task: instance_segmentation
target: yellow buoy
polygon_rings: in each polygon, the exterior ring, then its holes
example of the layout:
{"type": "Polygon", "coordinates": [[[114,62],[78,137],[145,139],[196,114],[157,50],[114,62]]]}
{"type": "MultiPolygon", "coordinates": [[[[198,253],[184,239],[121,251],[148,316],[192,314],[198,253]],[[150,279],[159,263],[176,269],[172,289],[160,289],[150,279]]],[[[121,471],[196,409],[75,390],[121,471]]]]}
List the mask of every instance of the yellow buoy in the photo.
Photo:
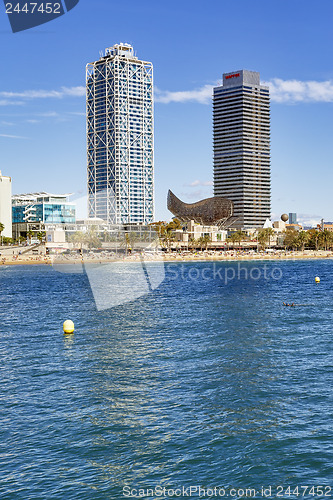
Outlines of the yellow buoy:
{"type": "Polygon", "coordinates": [[[320,283],[320,279],[317,275],[317,277],[315,277],[315,281],[316,283],[320,283]]]}
{"type": "Polygon", "coordinates": [[[63,324],[63,329],[65,334],[72,334],[74,331],[74,325],[73,321],[69,320],[66,320],[63,324]]]}

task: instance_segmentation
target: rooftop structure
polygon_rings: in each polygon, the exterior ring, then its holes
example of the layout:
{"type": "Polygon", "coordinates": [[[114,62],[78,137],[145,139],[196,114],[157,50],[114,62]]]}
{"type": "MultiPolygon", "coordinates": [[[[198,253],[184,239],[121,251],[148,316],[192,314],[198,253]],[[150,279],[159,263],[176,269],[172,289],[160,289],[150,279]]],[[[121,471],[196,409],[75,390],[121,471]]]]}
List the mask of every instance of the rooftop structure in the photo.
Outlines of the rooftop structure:
{"type": "Polygon", "coordinates": [[[98,60],[87,65],[86,75],[87,123],[87,171],[88,193],[88,216],[101,218],[111,224],[150,224],[154,217],[154,183],[153,104],[153,67],[151,62],[140,60],[136,57],[132,46],[126,43],[115,45],[105,50],[105,55],[98,60]]]}
{"type": "Polygon", "coordinates": [[[241,229],[246,229],[256,227],[262,227],[268,217],[270,220],[270,109],[269,88],[260,84],[260,74],[252,71],[241,70],[223,75],[223,85],[218,87],[214,88],[213,105],[214,140],[214,195],[228,198],[234,202],[234,214],[239,218],[234,225],[241,229]]]}

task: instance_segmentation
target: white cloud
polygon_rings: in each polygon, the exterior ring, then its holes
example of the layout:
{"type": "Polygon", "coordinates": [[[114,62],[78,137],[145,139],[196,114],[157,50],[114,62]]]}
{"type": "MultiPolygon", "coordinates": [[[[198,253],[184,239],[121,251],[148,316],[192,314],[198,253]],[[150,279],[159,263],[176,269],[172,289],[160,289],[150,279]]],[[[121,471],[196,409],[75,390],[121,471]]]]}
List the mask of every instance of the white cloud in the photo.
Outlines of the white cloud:
{"type": "Polygon", "coordinates": [[[25,90],[27,91],[17,92],[12,92],[4,91],[0,92],[0,96],[6,98],[26,98],[30,99],[43,98],[59,98],[63,96],[63,95],[64,94],[59,91],[52,90],[48,91],[42,90],[25,90]]]}
{"type": "Polygon", "coordinates": [[[205,186],[213,186],[213,182],[211,181],[204,181],[196,180],[188,184],[186,184],[184,185],[190,187],[205,186]]]}
{"type": "Polygon", "coordinates": [[[73,87],[63,87],[59,90],[41,90],[43,89],[35,90],[27,90],[19,92],[15,92],[3,91],[0,92],[0,97],[8,99],[16,98],[33,99],[58,98],[62,98],[66,96],[71,96],[80,97],[84,96],[86,92],[85,87],[79,86],[73,87]]]}
{"type": "Polygon", "coordinates": [[[51,117],[57,118],[61,116],[58,112],[53,111],[49,111],[49,112],[40,113],[39,112],[37,116],[44,117],[48,118],[49,117],[53,118],[51,117]]]}
{"type": "MultiPolygon", "coordinates": [[[[1,99],[0,102],[0,106],[4,106],[17,105],[24,105],[24,102],[22,101],[13,101],[6,99],[1,99]]],[[[1,92],[0,95],[1,97],[1,92]]]]}
{"type": "Polygon", "coordinates": [[[320,82],[316,81],[283,80],[276,78],[268,82],[267,83],[270,89],[271,100],[280,103],[314,102],[333,102],[333,81],[329,80],[320,82]]]}
{"type": "Polygon", "coordinates": [[[186,91],[163,91],[155,87],[155,101],[160,103],[181,102],[196,102],[204,104],[208,104],[211,102],[213,91],[213,85],[206,85],[198,89],[186,91]]]}
{"type": "MultiPolygon", "coordinates": [[[[333,80],[317,81],[283,80],[279,78],[273,78],[269,82],[262,82],[270,87],[270,94],[272,102],[283,103],[316,102],[333,102],[333,80]]],[[[41,89],[33,90],[26,90],[19,92],[0,91],[0,106],[11,105],[22,105],[25,101],[15,101],[12,99],[61,99],[65,97],[84,97],[86,93],[85,86],[78,86],[68,87],[64,86],[57,90],[45,90],[41,89]]],[[[164,104],[173,103],[196,102],[202,104],[210,104],[212,99],[213,91],[214,86],[220,85],[216,82],[213,84],[207,84],[199,88],[193,90],[171,91],[165,91],[155,87],[155,102],[164,104]]]]}
{"type": "Polygon", "coordinates": [[[62,87],[62,89],[63,95],[74,96],[78,97],[82,97],[86,95],[86,88],[82,86],[78,86],[74,87],[62,87]]]}
{"type": "MultiPolygon", "coordinates": [[[[315,214],[304,214],[300,213],[302,214],[297,214],[297,221],[301,223],[303,226],[307,226],[316,227],[320,222],[322,218],[322,216],[315,214]]],[[[329,219],[324,219],[327,220],[329,219]]]]}
{"type": "Polygon", "coordinates": [[[4,134],[0,134],[0,137],[8,138],[13,139],[27,139],[27,137],[20,136],[14,135],[4,134]]]}
{"type": "MultiPolygon", "coordinates": [[[[267,82],[262,83],[270,87],[270,97],[273,102],[282,103],[317,102],[333,102],[333,80],[321,81],[282,80],[277,77],[267,82]]],[[[159,89],[155,89],[155,101],[167,104],[171,102],[195,102],[203,104],[210,104],[213,93],[213,87],[218,85],[216,82],[215,85],[206,85],[198,89],[185,91],[163,91],[159,89]]]]}

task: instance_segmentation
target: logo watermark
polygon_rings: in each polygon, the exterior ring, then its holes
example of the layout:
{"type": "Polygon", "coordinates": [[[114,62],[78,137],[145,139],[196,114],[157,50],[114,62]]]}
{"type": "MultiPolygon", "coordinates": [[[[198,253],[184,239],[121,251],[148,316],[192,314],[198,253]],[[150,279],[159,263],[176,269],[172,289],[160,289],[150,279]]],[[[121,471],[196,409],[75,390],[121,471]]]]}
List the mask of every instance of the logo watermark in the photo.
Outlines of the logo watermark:
{"type": "Polygon", "coordinates": [[[218,280],[222,282],[226,285],[234,280],[257,281],[261,280],[270,281],[278,281],[284,276],[280,267],[273,267],[266,264],[259,266],[245,266],[240,262],[232,266],[224,266],[219,263],[215,262],[205,266],[195,266],[191,265],[170,263],[166,266],[168,274],[168,278],[171,280],[192,281],[201,280],[205,281],[218,280]]]}
{"type": "Polygon", "coordinates": [[[187,498],[191,497],[200,498],[229,498],[233,499],[246,498],[296,498],[301,497],[322,498],[326,496],[331,496],[332,491],[332,487],[328,485],[313,485],[280,485],[274,486],[270,485],[257,488],[251,487],[223,487],[219,486],[205,487],[196,485],[186,486],[167,487],[157,486],[150,488],[139,488],[128,486],[124,486],[122,490],[123,498],[187,498]]]}
{"type": "Polygon", "coordinates": [[[16,0],[11,1],[3,0],[13,33],[15,33],[36,27],[62,16],[67,12],[73,9],[79,2],[79,0],[38,0],[34,1],[16,0]]]}

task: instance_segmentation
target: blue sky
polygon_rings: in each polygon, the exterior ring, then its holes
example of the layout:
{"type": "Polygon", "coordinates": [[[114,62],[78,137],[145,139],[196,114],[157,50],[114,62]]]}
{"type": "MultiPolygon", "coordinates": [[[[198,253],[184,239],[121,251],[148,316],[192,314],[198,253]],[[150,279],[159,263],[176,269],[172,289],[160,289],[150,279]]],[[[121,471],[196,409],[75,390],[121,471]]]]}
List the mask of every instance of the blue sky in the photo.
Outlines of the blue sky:
{"type": "Polygon", "coordinates": [[[223,0],[202,2],[183,0],[163,2],[150,0],[118,2],[110,0],[80,0],[78,6],[64,16],[40,27],[13,35],[3,5],[0,6],[0,53],[1,67],[0,90],[0,139],[1,155],[0,168],[3,174],[12,176],[14,193],[31,191],[72,192],[78,197],[83,196],[86,190],[85,98],[84,93],[86,63],[97,59],[100,52],[116,43],[127,42],[133,45],[138,57],[153,62],[156,93],[155,116],[155,165],[156,219],[168,219],[171,215],[166,208],[166,195],[169,187],[185,201],[189,202],[212,195],[213,162],[212,157],[212,121],[211,88],[221,81],[222,73],[242,69],[259,71],[263,82],[271,86],[272,212],[276,219],[282,212],[297,212],[305,223],[313,223],[320,219],[333,220],[332,192],[333,180],[333,130],[332,126],[333,106],[333,3],[329,0],[314,3],[306,0],[239,0],[235,2],[223,0]]]}

